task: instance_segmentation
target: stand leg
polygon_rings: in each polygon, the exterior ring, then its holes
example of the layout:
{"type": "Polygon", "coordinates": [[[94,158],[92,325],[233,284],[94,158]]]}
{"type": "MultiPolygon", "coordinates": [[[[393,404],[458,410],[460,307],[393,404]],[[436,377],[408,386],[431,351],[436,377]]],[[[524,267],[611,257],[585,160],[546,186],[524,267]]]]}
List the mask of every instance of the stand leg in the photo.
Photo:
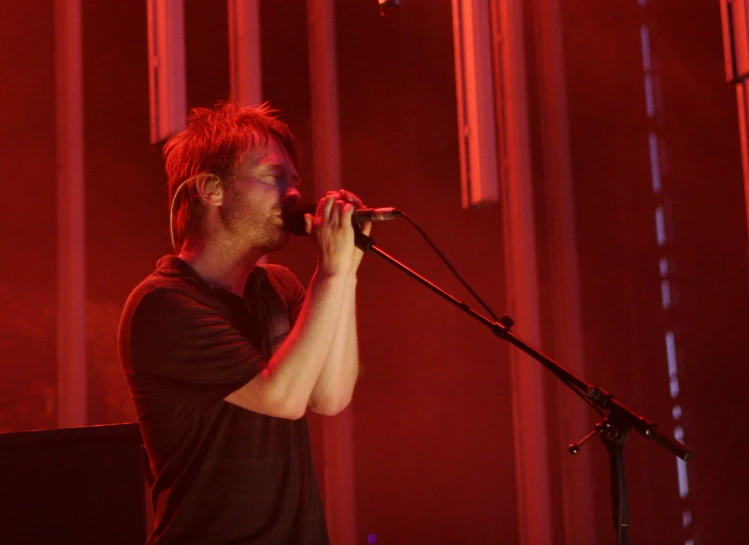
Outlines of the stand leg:
{"type": "Polygon", "coordinates": [[[619,429],[604,421],[601,436],[608,452],[610,467],[613,518],[617,536],[617,545],[630,545],[630,529],[631,525],[629,509],[628,494],[624,464],[623,448],[630,429],[619,429]]]}

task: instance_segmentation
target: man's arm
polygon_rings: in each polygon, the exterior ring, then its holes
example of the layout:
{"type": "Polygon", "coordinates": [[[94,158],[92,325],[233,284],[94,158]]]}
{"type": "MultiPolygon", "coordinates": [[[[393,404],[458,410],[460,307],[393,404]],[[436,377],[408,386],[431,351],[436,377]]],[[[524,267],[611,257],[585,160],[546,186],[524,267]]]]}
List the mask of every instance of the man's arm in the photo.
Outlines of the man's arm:
{"type": "Polygon", "coordinates": [[[348,290],[347,282],[355,255],[354,236],[351,220],[354,207],[339,198],[340,194],[333,192],[320,201],[314,217],[306,215],[307,229],[316,245],[318,256],[318,266],[311,281],[299,316],[290,334],[259,375],[225,398],[229,402],[255,412],[290,419],[300,418],[307,408],[314,388],[335,344],[336,332],[339,327],[345,296],[348,290]]]}
{"type": "Polygon", "coordinates": [[[351,400],[359,371],[359,359],[356,314],[356,276],[351,274],[344,285],[343,304],[330,351],[311,394],[309,407],[315,412],[326,415],[333,415],[337,414],[347,407],[351,400]]]}
{"type": "Polygon", "coordinates": [[[317,271],[311,280],[302,310],[292,331],[273,356],[264,370],[245,385],[226,397],[227,401],[252,411],[277,417],[295,419],[303,416],[313,388],[317,381],[332,344],[341,309],[341,301],[345,288],[345,278],[322,274],[317,271]]]}
{"type": "MultiPolygon", "coordinates": [[[[311,394],[309,407],[315,412],[326,415],[335,415],[345,409],[351,400],[359,372],[359,359],[356,308],[356,290],[357,280],[356,273],[363,256],[363,251],[357,248],[354,252],[351,268],[345,286],[341,312],[329,354],[311,394]]],[[[346,189],[339,192],[342,199],[358,208],[363,206],[362,200],[346,189]]],[[[368,235],[371,230],[371,223],[362,226],[363,234],[368,235]]]]}

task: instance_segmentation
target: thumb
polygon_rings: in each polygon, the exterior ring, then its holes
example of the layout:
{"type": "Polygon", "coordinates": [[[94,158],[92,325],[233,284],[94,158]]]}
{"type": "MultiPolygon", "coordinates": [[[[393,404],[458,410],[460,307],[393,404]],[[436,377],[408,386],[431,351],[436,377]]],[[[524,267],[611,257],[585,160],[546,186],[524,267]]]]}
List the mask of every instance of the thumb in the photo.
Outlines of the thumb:
{"type": "Polygon", "coordinates": [[[313,217],[311,214],[307,213],[304,216],[305,226],[305,230],[309,236],[311,234],[313,222],[313,217]]]}
{"type": "Polygon", "coordinates": [[[371,232],[372,228],[372,222],[366,222],[362,224],[360,228],[362,233],[363,234],[368,236],[371,232]]]}

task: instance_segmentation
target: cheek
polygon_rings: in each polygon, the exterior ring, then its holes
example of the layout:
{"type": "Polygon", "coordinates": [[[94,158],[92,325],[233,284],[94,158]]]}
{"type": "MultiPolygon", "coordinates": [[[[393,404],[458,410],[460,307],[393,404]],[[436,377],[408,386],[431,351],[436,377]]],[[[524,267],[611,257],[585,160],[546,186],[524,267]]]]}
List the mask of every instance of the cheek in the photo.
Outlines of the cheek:
{"type": "Polygon", "coordinates": [[[227,223],[232,223],[239,221],[249,213],[249,203],[245,202],[246,196],[240,193],[233,191],[228,191],[225,195],[221,208],[221,213],[227,223]]]}
{"type": "Polygon", "coordinates": [[[234,219],[241,221],[246,221],[252,223],[262,223],[271,215],[278,202],[278,197],[271,192],[257,192],[250,195],[239,195],[233,202],[231,208],[231,214],[234,219]]]}
{"type": "Polygon", "coordinates": [[[246,218],[253,217],[256,219],[266,218],[273,209],[281,207],[282,199],[279,188],[271,186],[258,184],[247,191],[242,192],[234,190],[227,191],[224,205],[227,217],[238,218],[246,218]]]}
{"type": "Polygon", "coordinates": [[[257,198],[257,204],[261,207],[267,210],[272,208],[279,207],[282,205],[283,200],[281,192],[278,187],[264,187],[262,193],[263,194],[258,193],[257,198]]]}
{"type": "Polygon", "coordinates": [[[252,195],[248,192],[242,192],[235,190],[231,190],[227,192],[224,204],[227,208],[231,209],[236,212],[246,208],[252,204],[252,195]]]}

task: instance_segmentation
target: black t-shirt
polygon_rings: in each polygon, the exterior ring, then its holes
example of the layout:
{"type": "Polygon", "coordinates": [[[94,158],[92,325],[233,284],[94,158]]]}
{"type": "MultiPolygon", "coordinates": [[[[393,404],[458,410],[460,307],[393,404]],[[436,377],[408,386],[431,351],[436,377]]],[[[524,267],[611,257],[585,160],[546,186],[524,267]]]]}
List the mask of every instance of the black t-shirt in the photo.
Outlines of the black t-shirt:
{"type": "Polygon", "coordinates": [[[251,380],[265,368],[274,348],[284,339],[299,313],[305,290],[290,271],[274,264],[255,268],[248,279],[244,299],[225,290],[212,288],[186,263],[175,256],[166,256],[158,262],[156,271],[135,288],[125,304],[119,332],[120,359],[128,381],[154,478],[153,493],[156,521],[149,544],[329,544],[317,483],[314,474],[306,419],[290,420],[262,415],[225,402],[226,396],[251,380]]]}

